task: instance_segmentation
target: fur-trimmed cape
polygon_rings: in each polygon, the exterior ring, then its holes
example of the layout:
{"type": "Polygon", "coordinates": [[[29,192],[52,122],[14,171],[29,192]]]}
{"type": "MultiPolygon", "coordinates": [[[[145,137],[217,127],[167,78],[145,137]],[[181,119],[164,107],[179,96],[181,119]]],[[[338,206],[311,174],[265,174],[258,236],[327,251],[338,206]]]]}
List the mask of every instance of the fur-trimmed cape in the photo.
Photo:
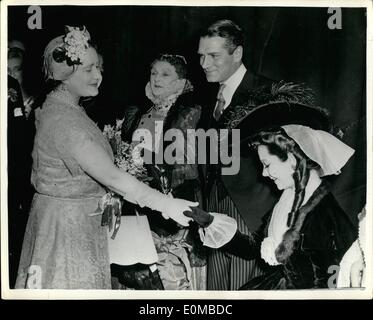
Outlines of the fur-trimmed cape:
{"type": "Polygon", "coordinates": [[[326,183],[322,183],[316,190],[309,199],[306,204],[299,209],[299,213],[296,219],[291,227],[284,233],[282,241],[276,249],[275,253],[277,261],[281,263],[285,263],[294,252],[294,248],[298,242],[300,238],[300,231],[307,216],[315,207],[330,191],[328,186],[326,183]]]}
{"type": "MultiPolygon", "coordinates": [[[[293,227],[284,234],[283,239],[276,251],[276,258],[283,261],[277,266],[270,266],[266,264],[265,274],[249,281],[242,289],[291,289],[324,288],[328,286],[329,273],[329,266],[338,265],[343,255],[357,237],[357,231],[346,214],[339,205],[330,191],[327,183],[323,181],[307,202],[300,209],[300,213],[295,222],[293,227]]],[[[262,226],[255,232],[249,235],[245,235],[237,231],[232,240],[220,249],[248,260],[261,257],[261,243],[268,234],[268,228],[272,213],[272,209],[263,218],[262,226]]]]}

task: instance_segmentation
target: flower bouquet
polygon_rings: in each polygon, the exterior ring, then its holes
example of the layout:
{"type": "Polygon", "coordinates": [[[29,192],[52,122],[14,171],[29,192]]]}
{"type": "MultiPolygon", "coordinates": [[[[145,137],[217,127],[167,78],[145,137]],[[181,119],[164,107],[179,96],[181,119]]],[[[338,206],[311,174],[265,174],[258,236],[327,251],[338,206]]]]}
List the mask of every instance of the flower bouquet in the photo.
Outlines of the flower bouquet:
{"type": "MultiPolygon", "coordinates": [[[[119,195],[110,190],[101,200],[101,212],[103,212],[101,226],[109,226],[109,234],[115,225],[109,244],[109,251],[110,263],[123,266],[135,265],[139,263],[149,265],[153,264],[158,260],[157,253],[152,238],[148,220],[146,215],[139,215],[135,208],[135,215],[122,215],[122,210],[132,209],[125,207],[125,200],[119,195]],[[122,228],[119,227],[123,224],[122,228]]],[[[115,165],[120,169],[134,176],[139,180],[146,183],[150,182],[153,179],[148,176],[141,153],[141,149],[123,141],[121,135],[123,120],[117,120],[116,126],[107,125],[104,127],[103,134],[112,147],[115,165]]]]}
{"type": "MultiPolygon", "coordinates": [[[[112,148],[114,156],[114,164],[120,169],[134,176],[140,181],[147,182],[152,179],[148,177],[146,168],[144,166],[144,162],[141,156],[141,150],[122,140],[121,137],[121,131],[123,120],[117,120],[116,125],[114,126],[105,124],[103,132],[104,136],[110,144],[112,148]]],[[[112,191],[110,191],[104,195],[100,202],[99,206],[103,211],[101,226],[109,226],[109,232],[111,232],[113,228],[113,221],[115,216],[114,232],[110,238],[114,239],[119,229],[121,220],[122,203],[123,199],[121,196],[112,191]]]]}

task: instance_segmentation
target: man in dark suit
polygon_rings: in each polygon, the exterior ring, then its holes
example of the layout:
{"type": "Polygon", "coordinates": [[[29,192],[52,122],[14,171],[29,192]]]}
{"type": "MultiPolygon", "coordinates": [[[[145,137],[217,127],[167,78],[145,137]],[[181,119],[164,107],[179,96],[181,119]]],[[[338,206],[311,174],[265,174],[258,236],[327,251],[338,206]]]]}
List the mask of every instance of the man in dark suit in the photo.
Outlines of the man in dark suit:
{"type": "Polygon", "coordinates": [[[7,145],[8,149],[8,213],[9,247],[9,266],[10,288],[13,288],[15,283],[25,227],[27,222],[29,201],[27,197],[28,185],[30,185],[30,176],[31,156],[29,152],[28,139],[27,123],[20,86],[16,79],[8,75],[8,131],[7,136],[8,140],[7,145]]]}
{"type": "MultiPolygon", "coordinates": [[[[261,79],[246,69],[242,61],[244,46],[244,36],[242,30],[236,24],[229,20],[219,20],[210,26],[200,37],[198,53],[200,57],[200,64],[204,71],[208,82],[220,83],[219,89],[210,106],[205,106],[202,126],[207,129],[212,128],[221,129],[226,128],[230,117],[237,106],[242,105],[248,99],[249,91],[262,84],[261,79]]],[[[240,171],[234,175],[223,175],[220,165],[207,165],[206,173],[207,177],[206,195],[207,199],[207,211],[225,213],[237,220],[239,230],[246,234],[255,231],[260,225],[262,216],[274,205],[276,197],[268,184],[261,177],[261,168],[256,155],[243,144],[240,153],[240,171]]],[[[260,268],[257,261],[247,261],[219,251],[215,250],[210,253],[208,261],[207,288],[211,290],[236,290],[249,280],[260,274],[260,268]]]]}

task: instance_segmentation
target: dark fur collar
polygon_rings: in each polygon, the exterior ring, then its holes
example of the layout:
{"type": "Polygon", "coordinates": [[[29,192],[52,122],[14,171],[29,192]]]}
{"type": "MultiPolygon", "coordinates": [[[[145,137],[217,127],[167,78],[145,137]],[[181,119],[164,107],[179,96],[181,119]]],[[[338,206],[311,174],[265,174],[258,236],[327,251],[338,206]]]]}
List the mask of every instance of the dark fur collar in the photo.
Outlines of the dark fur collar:
{"type": "Polygon", "coordinates": [[[175,128],[174,123],[178,118],[184,114],[185,114],[185,110],[191,110],[189,109],[195,108],[194,97],[194,93],[191,91],[187,92],[182,93],[171,107],[165,119],[163,128],[165,133],[169,128],[175,128]]]}
{"type": "Polygon", "coordinates": [[[306,204],[302,206],[299,210],[299,214],[294,223],[292,227],[287,230],[283,236],[283,240],[282,241],[277,248],[275,252],[278,262],[285,264],[294,251],[296,244],[300,238],[300,231],[309,212],[311,212],[330,191],[328,184],[326,182],[322,182],[309,199],[306,204]]]}
{"type": "MultiPolygon", "coordinates": [[[[179,116],[185,113],[184,111],[191,109],[196,107],[194,100],[194,95],[192,90],[188,90],[190,91],[183,92],[177,99],[168,112],[166,117],[164,121],[163,128],[164,132],[173,127],[173,123],[177,120],[179,116]]],[[[123,120],[122,129],[122,138],[124,141],[131,142],[133,133],[137,128],[140,122],[142,116],[151,110],[152,106],[147,103],[145,107],[133,106],[128,107],[125,112],[123,120]]]]}
{"type": "Polygon", "coordinates": [[[302,228],[304,221],[307,216],[307,214],[315,208],[320,202],[330,191],[330,189],[328,183],[323,181],[320,185],[311,196],[305,205],[302,206],[299,211],[300,211],[299,215],[294,224],[293,228],[298,231],[302,228]]]}

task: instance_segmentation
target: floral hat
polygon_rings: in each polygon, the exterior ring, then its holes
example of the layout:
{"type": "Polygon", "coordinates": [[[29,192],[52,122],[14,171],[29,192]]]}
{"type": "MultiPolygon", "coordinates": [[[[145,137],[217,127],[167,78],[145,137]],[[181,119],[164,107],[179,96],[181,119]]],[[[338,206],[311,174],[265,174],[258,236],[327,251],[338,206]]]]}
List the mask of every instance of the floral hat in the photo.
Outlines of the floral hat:
{"type": "Polygon", "coordinates": [[[77,27],[65,26],[65,35],[58,36],[50,41],[46,47],[44,53],[44,61],[43,68],[46,79],[61,80],[67,79],[76,69],[79,64],[82,64],[82,58],[89,47],[90,34],[84,25],[83,28],[77,27]]]}

